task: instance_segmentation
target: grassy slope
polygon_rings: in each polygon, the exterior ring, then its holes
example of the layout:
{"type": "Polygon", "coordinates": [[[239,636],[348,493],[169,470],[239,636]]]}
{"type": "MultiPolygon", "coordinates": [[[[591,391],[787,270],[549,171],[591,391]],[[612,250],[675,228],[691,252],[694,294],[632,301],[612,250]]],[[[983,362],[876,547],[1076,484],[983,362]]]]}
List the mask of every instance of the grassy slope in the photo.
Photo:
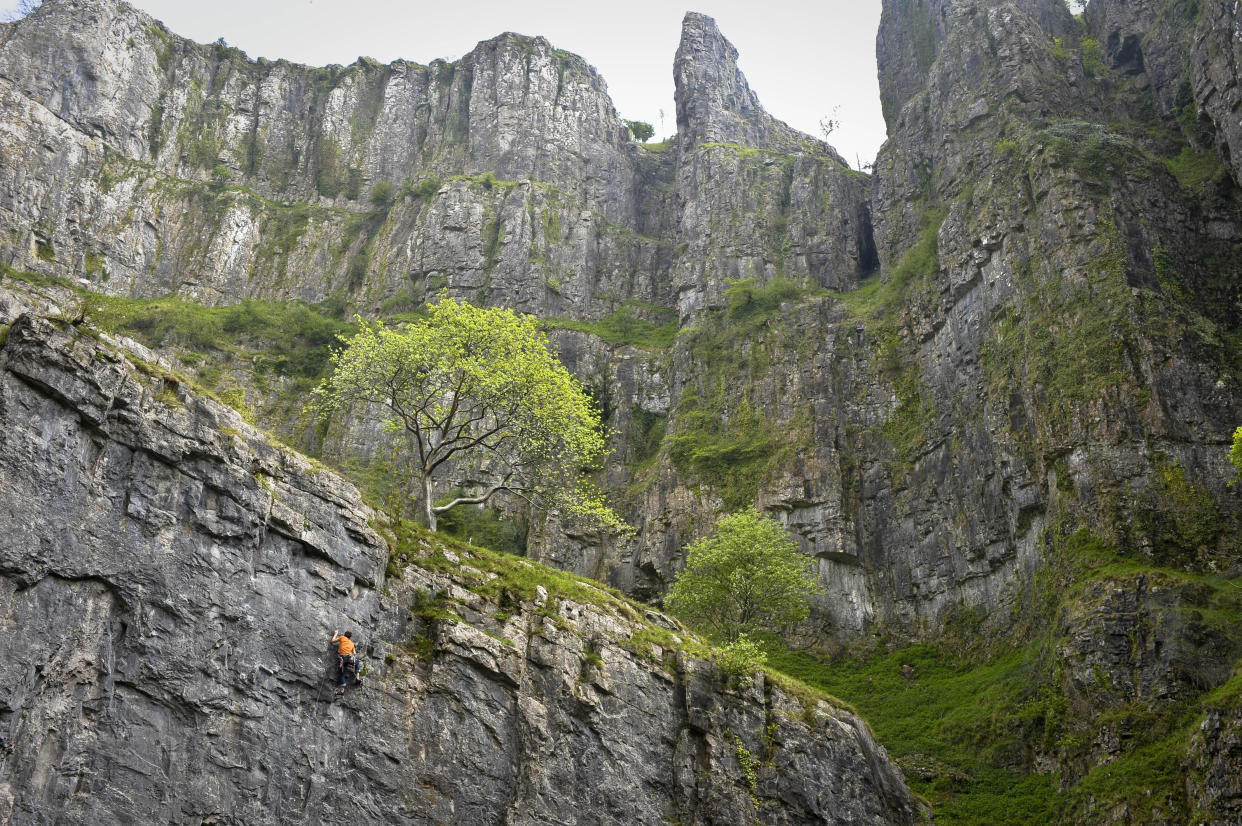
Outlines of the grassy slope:
{"type": "Polygon", "coordinates": [[[880,740],[905,769],[912,788],[933,803],[938,824],[986,825],[1100,822],[1105,814],[1124,804],[1136,824],[1166,816],[1187,823],[1196,815],[1186,793],[1187,754],[1206,709],[1242,706],[1242,661],[1237,662],[1231,680],[1170,705],[1142,699],[1114,707],[1096,708],[1074,701],[1057,652],[1064,639],[1064,618],[1082,606],[1088,584],[1132,590],[1138,581],[1191,594],[1195,604],[1182,604],[1170,610],[1194,612],[1201,624],[1228,638],[1242,628],[1242,577],[1229,578],[1160,567],[1120,554],[1082,530],[1061,544],[1034,595],[1032,616],[1014,638],[987,648],[966,618],[935,644],[907,646],[823,663],[804,652],[773,650],[768,664],[849,703],[871,724],[880,740]],[[1106,728],[1121,732],[1121,753],[1109,763],[1091,757],[1090,746],[1097,732],[1106,728]],[[1081,778],[1050,772],[1054,764],[1085,767],[1081,778]]]}

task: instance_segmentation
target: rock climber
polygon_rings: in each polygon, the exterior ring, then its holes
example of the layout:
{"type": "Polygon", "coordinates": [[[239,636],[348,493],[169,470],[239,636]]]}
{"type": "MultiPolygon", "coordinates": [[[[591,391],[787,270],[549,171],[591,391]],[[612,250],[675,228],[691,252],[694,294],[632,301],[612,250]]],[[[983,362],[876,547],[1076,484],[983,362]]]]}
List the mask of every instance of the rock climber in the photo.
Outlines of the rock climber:
{"type": "Polygon", "coordinates": [[[355,648],[351,631],[347,631],[342,635],[335,631],[331,641],[338,645],[338,685],[337,694],[345,694],[346,676],[347,671],[354,674],[355,681],[357,681],[357,660],[355,654],[355,648]]]}

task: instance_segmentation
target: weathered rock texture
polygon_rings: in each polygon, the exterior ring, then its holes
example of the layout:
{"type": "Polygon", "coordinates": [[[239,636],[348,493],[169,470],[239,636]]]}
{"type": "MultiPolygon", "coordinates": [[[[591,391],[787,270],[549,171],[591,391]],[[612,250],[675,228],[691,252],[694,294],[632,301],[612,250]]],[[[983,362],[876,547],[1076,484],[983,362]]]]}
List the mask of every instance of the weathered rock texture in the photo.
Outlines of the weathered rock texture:
{"type": "Polygon", "coordinates": [[[348,67],[313,68],[248,59],[234,48],[190,44],[119,0],[53,0],[11,27],[0,50],[0,99],[6,112],[0,206],[8,264],[87,280],[92,289],[146,297],[176,291],[216,304],[251,296],[321,300],[337,292],[364,307],[414,306],[435,290],[548,315],[600,317],[626,298],[668,304],[672,285],[688,309],[698,309],[721,276],[771,275],[773,266],[838,287],[851,286],[870,264],[864,200],[865,186],[830,148],[767,117],[737,72],[733,51],[709,18],[691,15],[678,71],[696,84],[679,98],[677,163],[631,144],[597,74],[582,60],[540,39],[505,33],[454,63],[380,65],[365,58],[348,67]],[[720,168],[758,178],[748,199],[717,178],[720,168]],[[756,158],[711,151],[720,143],[770,150],[756,158]],[[749,129],[721,127],[743,117],[749,129]],[[802,174],[790,193],[795,165],[802,174]]]}
{"type": "MultiPolygon", "coordinates": [[[[1221,451],[1231,422],[1239,418],[1237,373],[1231,356],[1194,333],[1197,318],[1224,332],[1237,326],[1227,310],[1238,297],[1238,245],[1242,230],[1234,182],[1225,174],[1214,183],[1186,180],[1133,130],[1116,132],[1099,123],[1145,99],[1152,113],[1150,84],[1093,63],[1091,50],[1062,37],[1064,4],[1049,2],[1043,10],[1010,3],[956,4],[923,88],[889,123],[892,136],[876,161],[876,243],[890,273],[933,252],[911,283],[897,328],[906,360],[898,368],[917,373],[919,390],[905,403],[919,406],[925,427],[905,492],[897,489],[898,511],[939,512],[938,520],[915,517],[913,537],[890,536],[889,548],[941,535],[951,566],[980,562],[972,604],[1021,568],[1038,562],[1035,540],[1067,514],[1150,558],[1205,554],[1236,565],[1236,522],[1215,522],[1237,507],[1222,486],[1231,475],[1221,451]],[[1179,542],[1154,524],[1169,525],[1170,516],[1144,516],[1173,486],[1213,492],[1201,515],[1218,540],[1179,542]],[[952,490],[935,484],[937,478],[953,478],[952,490]]],[[[882,31],[899,31],[914,24],[896,3],[886,7],[882,31]]],[[[946,558],[925,545],[924,566],[937,567],[946,558]]]]}
{"type": "MultiPolygon", "coordinates": [[[[1057,1],[886,3],[878,41],[889,136],[871,181],[847,168],[832,149],[768,116],[738,70],[735,51],[709,17],[688,13],[674,64],[679,135],[662,152],[629,143],[600,80],[584,62],[538,39],[503,34],[454,64],[310,68],[245,59],[233,49],[187,43],[117,0],[53,0],[6,30],[0,53],[0,91],[10,116],[0,128],[0,223],[12,265],[85,280],[91,288],[132,295],[186,294],[221,303],[247,296],[329,298],[384,312],[413,308],[432,291],[592,323],[614,314],[680,326],[675,346],[617,347],[586,331],[554,334],[563,359],[593,388],[619,438],[606,483],[640,533],[626,543],[574,535],[556,522],[531,524],[530,554],[656,599],[681,564],[684,544],[708,531],[718,512],[755,501],[796,531],[827,587],[807,634],[846,640],[879,629],[914,637],[939,627],[957,607],[1009,618],[1050,545],[1083,524],[1148,561],[1202,567],[1235,565],[1239,509],[1224,448],[1242,407],[1236,351],[1242,221],[1223,102],[1237,85],[1223,44],[1232,31],[1216,5],[1093,4],[1083,29],[1057,1]]],[[[281,431],[329,459],[380,454],[373,422],[336,422],[326,436],[281,422],[281,431]]]]}
{"type": "MultiPolygon", "coordinates": [[[[923,422],[903,485],[891,485],[893,507],[878,511],[888,542],[871,570],[912,565],[913,577],[892,583],[912,598],[893,613],[937,604],[1001,629],[1030,609],[1032,598],[1056,603],[1053,683],[1069,702],[1061,744],[1045,744],[1067,790],[1092,769],[1119,759],[1180,707],[1212,708],[1214,691],[1228,698],[1240,651],[1225,615],[1212,614],[1213,590],[1153,572],[1089,572],[1068,563],[1062,549],[1089,546],[1086,535],[1141,566],[1203,572],[1239,570],[1238,501],[1225,486],[1234,473],[1224,462],[1229,433],[1242,416],[1237,351],[1225,342],[1238,330],[1242,217],[1227,125],[1220,125],[1221,93],[1237,84],[1220,39],[1234,38],[1209,5],[1092,2],[1081,28],[1072,24],[1061,2],[945,3],[935,38],[915,3],[886,2],[880,44],[923,38],[931,52],[918,74],[907,66],[889,85],[889,139],[877,160],[872,214],[883,271],[904,288],[889,376],[914,376],[899,404],[923,422]],[[907,517],[887,522],[885,511],[907,517]]],[[[1215,774],[1184,790],[1168,786],[1114,796],[1083,793],[1061,814],[1066,822],[1228,822],[1236,803],[1218,773],[1231,765],[1229,714],[1218,709],[1203,717],[1203,747],[1170,749],[1167,761],[1215,774]]]]}
{"type": "MultiPolygon", "coordinates": [[[[548,317],[562,358],[592,389],[619,436],[604,482],[639,533],[626,541],[577,534],[554,519],[530,521],[529,555],[657,600],[683,562],[684,545],[708,532],[719,513],[753,503],[784,520],[813,559],[826,590],[802,633],[807,641],[855,643],[876,634],[918,640],[974,622],[987,635],[1047,624],[1051,682],[1079,716],[1047,724],[1067,737],[1022,759],[1061,771],[1066,783],[1122,754],[1143,721],[1207,708],[1195,742],[1172,758],[1194,773],[1184,789],[1163,789],[1147,803],[1095,796],[1066,817],[1121,823],[1139,810],[1221,823],[1237,819],[1237,709],[1228,700],[1239,649],[1222,622],[1236,609],[1187,582],[1238,569],[1242,511],[1226,449],[1242,414],[1242,216],[1237,4],[1225,0],[1097,1],[1076,21],[1059,0],[886,0],[877,43],[888,138],[870,179],[847,168],[833,150],[768,116],[738,70],[735,51],[707,16],[687,14],[675,63],[678,136],[664,148],[634,145],[587,63],[536,38],[502,34],[456,62],[307,68],[186,42],[117,0],[51,0],[0,33],[0,238],[4,263],[123,296],[187,295],[218,305],[249,297],[300,298],[384,313],[413,309],[435,291],[548,317]],[[617,334],[606,323],[644,323],[678,333],[674,344],[617,334]],[[1064,562],[1086,547],[1119,567],[1064,562]]],[[[291,625],[315,640],[347,609],[394,641],[407,632],[374,590],[379,556],[364,519],[346,545],[324,544],[321,514],[353,507],[307,495],[313,522],[253,516],[273,494],[242,473],[235,511],[195,468],[213,456],[170,388],[155,455],[179,457],[188,498],[159,499],[168,462],[123,477],[122,517],[59,535],[20,517],[13,535],[30,537],[14,580],[26,594],[56,535],[72,549],[119,531],[148,531],[178,552],[171,524],[199,525],[229,547],[266,538],[328,603],[291,625]]],[[[524,663],[509,682],[463,665],[494,703],[493,746],[503,752],[545,712],[550,731],[581,730],[578,706],[522,703],[550,674],[499,644],[487,650],[524,663]]],[[[180,603],[151,603],[85,557],[59,575],[72,599],[126,619],[127,639],[147,641],[180,603]]],[[[738,817],[738,786],[686,786],[695,771],[642,757],[641,766],[660,765],[647,812],[682,818],[702,800],[702,819],[738,817]]],[[[273,425],[329,460],[384,454],[376,422],[334,421],[324,434],[282,411],[273,425]]],[[[543,777],[588,776],[586,752],[539,746],[545,768],[478,769],[529,813],[538,811],[543,777]]],[[[250,572],[268,570],[247,551],[210,605],[211,622],[241,626],[250,572]]],[[[125,681],[91,680],[47,715],[87,701],[94,715],[125,681]]],[[[245,711],[250,696],[230,683],[173,708],[186,719],[220,697],[245,711]]],[[[517,628],[479,621],[523,652],[540,650],[529,609],[517,628]]],[[[691,697],[693,679],[624,659],[639,685],[662,680],[691,697]]],[[[122,473],[68,435],[66,466],[122,473]]],[[[435,686],[434,671],[397,653],[397,679],[435,686]]],[[[818,803],[794,803],[760,774],[754,796],[809,813],[818,803]]],[[[83,403],[88,432],[131,410],[83,403]]],[[[724,723],[704,729],[710,760],[728,762],[724,723]]],[[[273,454],[258,472],[291,488],[298,475],[273,454]]],[[[289,687],[269,673],[259,683],[301,698],[318,677],[297,676],[289,687]]],[[[318,791],[325,746],[291,782],[318,791]]],[[[195,682],[168,665],[153,699],[195,682]]],[[[10,380],[54,408],[50,381],[10,380]]],[[[116,622],[89,639],[102,652],[121,632],[116,622]]],[[[374,758],[365,771],[401,773],[405,764],[374,758]]],[[[256,715],[229,723],[275,737],[256,715]]],[[[694,716],[677,702],[654,726],[694,716]]],[[[222,367],[244,385],[249,365],[238,359],[222,367]]],[[[151,564],[155,579],[188,575],[151,564]]],[[[94,490],[68,471],[61,484],[94,490]]],[[[280,395],[257,376],[250,390],[280,395]]],[[[264,409],[301,407],[279,398],[264,409]]]]}
{"type": "Polygon", "coordinates": [[[1190,767],[1195,773],[1190,783],[1190,792],[1204,823],[1214,826],[1226,826],[1242,819],[1242,774],[1238,771],[1242,763],[1242,710],[1236,703],[1227,708],[1213,708],[1208,711],[1192,744],[1192,760],[1190,767]]]}
{"type": "MultiPolygon", "coordinates": [[[[612,380],[614,406],[669,416],[662,463],[630,485],[641,538],[615,556],[612,581],[639,594],[658,595],[680,562],[682,546],[709,526],[716,511],[755,501],[787,522],[816,560],[827,593],[820,604],[818,631],[848,639],[877,628],[916,636],[939,626],[955,609],[979,610],[1000,626],[1012,619],[1048,550],[1082,525],[1150,562],[1226,570],[1237,564],[1239,501],[1225,488],[1232,475],[1224,449],[1242,410],[1238,357],[1225,341],[1237,331],[1242,223],[1236,184],[1210,148],[1196,150],[1200,123],[1191,117],[1188,137],[1174,113],[1161,114],[1154,81],[1107,65],[1106,35],[1081,36],[1062,3],[887,4],[880,32],[883,87],[905,103],[890,120],[891,137],[878,158],[871,214],[882,273],[861,290],[838,297],[791,295],[764,310],[761,297],[744,299],[681,335],[670,357],[668,401],[617,373],[612,380]],[[884,43],[916,40],[935,30],[923,75],[885,60],[884,43]],[[942,32],[922,18],[924,11],[945,20],[942,32]],[[890,69],[920,86],[909,94],[890,69]]],[[[741,116],[750,110],[744,87],[734,86],[691,111],[711,111],[712,101],[735,102],[738,117],[716,119],[759,143],[764,133],[741,116]]],[[[595,558],[584,549],[578,570],[599,574],[595,558]]]]}
{"type": "Polygon", "coordinates": [[[505,607],[468,589],[471,561],[428,544],[423,553],[459,563],[462,573],[434,573],[414,563],[385,580],[389,550],[351,485],[268,442],[228,408],[193,394],[146,360],[154,354],[119,351],[65,324],[22,315],[10,328],[0,356],[0,616],[5,638],[0,684],[0,814],[6,823],[475,823],[686,824],[913,823],[920,814],[899,773],[857,717],[820,701],[805,704],[758,677],[728,684],[712,664],[670,649],[647,649],[634,635],[671,621],[599,593],[596,605],[542,593],[520,603],[504,590],[505,607]],[[353,627],[373,663],[364,685],[332,703],[328,634],[353,627]],[[410,612],[433,602],[447,619],[424,620],[410,612]]]}

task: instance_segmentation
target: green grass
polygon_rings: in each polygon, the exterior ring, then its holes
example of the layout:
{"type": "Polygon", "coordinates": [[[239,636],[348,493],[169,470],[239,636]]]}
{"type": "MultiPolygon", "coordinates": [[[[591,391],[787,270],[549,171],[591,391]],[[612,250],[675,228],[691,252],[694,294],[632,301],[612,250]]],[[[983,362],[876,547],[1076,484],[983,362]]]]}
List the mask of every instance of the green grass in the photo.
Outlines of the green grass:
{"type": "Polygon", "coordinates": [[[980,634],[981,615],[962,613],[949,623],[935,644],[912,645],[847,656],[828,663],[768,639],[768,666],[851,704],[866,719],[890,754],[905,767],[911,787],[934,805],[937,824],[982,826],[1097,822],[1121,803],[1129,807],[1135,823],[1152,822],[1158,810],[1183,823],[1189,818],[1183,763],[1207,707],[1242,708],[1242,662],[1227,682],[1174,704],[1136,702],[1098,709],[1068,695],[1060,658],[1064,612],[1091,610],[1100,589],[1130,591],[1142,587],[1180,590],[1182,606],[1170,610],[1185,611],[1226,639],[1242,626],[1242,580],[1152,565],[1141,557],[1125,555],[1084,529],[1056,541],[1048,564],[1038,579],[1029,619],[1013,639],[987,641],[980,634]],[[1090,742],[1106,724],[1124,733],[1120,755],[1104,765],[1090,755],[1090,742]],[[1081,777],[1038,773],[1041,756],[1068,766],[1086,766],[1081,777]]]}
{"type": "Polygon", "coordinates": [[[916,243],[910,247],[889,273],[888,280],[892,293],[902,294],[915,279],[927,279],[939,272],[938,247],[938,233],[947,211],[942,208],[928,208],[923,215],[919,236],[916,243]]]}
{"type": "Polygon", "coordinates": [[[1107,73],[1107,68],[1103,60],[1103,51],[1099,40],[1091,37],[1083,37],[1080,43],[1081,56],[1084,73],[1089,77],[1100,77],[1107,73]]]}
{"type": "Polygon", "coordinates": [[[731,152],[744,159],[761,157],[765,156],[785,159],[793,156],[776,150],[756,148],[734,143],[724,142],[702,142],[697,147],[697,151],[702,151],[716,149],[723,149],[731,152]]]}
{"type": "Polygon", "coordinates": [[[1212,149],[1197,151],[1189,147],[1184,147],[1176,157],[1164,159],[1165,166],[1184,188],[1198,189],[1216,178],[1224,169],[1218,150],[1212,149]]]}
{"type": "Polygon", "coordinates": [[[648,151],[656,153],[662,153],[667,151],[675,142],[671,139],[667,139],[662,141],[656,142],[640,143],[637,145],[648,151]]]}
{"type": "Polygon", "coordinates": [[[614,588],[516,555],[471,544],[441,532],[433,534],[415,523],[403,520],[391,522],[385,529],[391,550],[388,575],[396,575],[409,564],[430,571],[449,574],[474,593],[494,601],[503,609],[519,602],[535,602],[542,586],[548,598],[541,612],[559,622],[557,600],[563,599],[611,611],[633,625],[628,647],[640,655],[654,657],[656,647],[665,651],[680,650],[706,659],[714,656],[711,647],[690,632],[675,632],[649,622],[644,617],[647,607],[626,597],[614,588]],[[457,557],[457,562],[449,558],[448,552],[457,557]]]}
{"type": "Polygon", "coordinates": [[[81,292],[78,287],[65,278],[57,276],[44,275],[26,271],[18,270],[0,261],[0,278],[9,279],[20,282],[31,287],[42,288],[56,287],[81,292]]]}
{"type": "Polygon", "coordinates": [[[932,646],[921,645],[867,658],[841,660],[828,666],[804,653],[777,650],[769,654],[769,665],[810,685],[841,698],[857,708],[895,759],[927,754],[954,770],[934,778],[908,778],[912,788],[932,802],[938,823],[1017,824],[1051,823],[1055,778],[1033,775],[1022,766],[1028,741],[1041,738],[1048,711],[1037,687],[1044,680],[1039,673],[1037,646],[1031,646],[980,665],[968,664],[932,646]],[[908,678],[902,672],[903,665],[913,666],[915,676],[908,678]]]}
{"type": "MultiPolygon", "coordinates": [[[[187,375],[175,378],[238,410],[249,421],[300,415],[307,394],[330,370],[330,355],[339,335],[353,332],[354,325],[341,319],[332,304],[313,305],[298,301],[278,302],[247,299],[233,306],[211,307],[174,296],[155,299],[132,299],[89,292],[64,279],[17,271],[0,263],[0,275],[37,289],[55,287],[74,296],[64,311],[70,315],[81,314],[90,327],[133,338],[178,360],[187,375]]],[[[300,444],[300,449],[309,450],[313,445],[300,444]]]]}
{"type": "Polygon", "coordinates": [[[612,344],[650,350],[667,350],[674,344],[677,334],[676,318],[668,318],[672,312],[661,307],[654,311],[657,316],[668,320],[657,322],[638,317],[637,312],[643,309],[632,303],[626,303],[620,309],[597,322],[585,322],[559,318],[547,319],[541,322],[546,329],[565,329],[592,334],[612,344]]]}
{"type": "Polygon", "coordinates": [[[457,539],[442,532],[432,533],[416,523],[406,520],[394,521],[388,528],[392,559],[398,570],[412,563],[426,570],[451,573],[463,580],[474,593],[498,598],[506,590],[512,597],[525,601],[533,601],[537,596],[539,586],[543,586],[551,597],[566,598],[580,603],[615,608],[625,617],[634,618],[638,616],[637,606],[614,589],[538,563],[521,556],[493,550],[457,539]],[[461,564],[450,561],[444,554],[445,549],[464,559],[475,571],[462,570],[461,564]]]}
{"type": "Polygon", "coordinates": [[[764,322],[779,313],[782,304],[801,299],[809,294],[819,292],[809,289],[792,279],[777,277],[759,287],[753,278],[730,281],[724,293],[726,304],[726,316],[729,321],[745,326],[764,322]]]}
{"type": "Polygon", "coordinates": [[[339,335],[351,332],[353,325],[326,315],[314,306],[301,302],[276,302],[246,299],[237,304],[221,307],[209,307],[175,297],[145,300],[92,296],[95,306],[89,320],[104,330],[134,336],[153,348],[173,347],[201,354],[211,352],[244,356],[254,373],[315,380],[325,374],[331,349],[339,335]]]}

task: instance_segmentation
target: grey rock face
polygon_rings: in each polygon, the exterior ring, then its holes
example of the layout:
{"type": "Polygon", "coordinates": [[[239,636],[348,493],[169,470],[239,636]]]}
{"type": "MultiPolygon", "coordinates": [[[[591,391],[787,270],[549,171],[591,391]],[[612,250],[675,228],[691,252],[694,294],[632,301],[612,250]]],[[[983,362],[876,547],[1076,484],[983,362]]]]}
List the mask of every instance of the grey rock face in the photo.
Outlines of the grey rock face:
{"type": "MultiPolygon", "coordinates": [[[[306,68],[282,62],[251,61],[233,48],[195,45],[174,36],[149,17],[116,0],[48,2],[18,24],[0,51],[0,88],[9,121],[2,203],[8,215],[9,262],[20,267],[86,278],[96,290],[151,296],[177,290],[217,304],[252,295],[320,300],[336,291],[371,294],[370,304],[440,276],[436,259],[408,261],[410,241],[463,231],[478,244],[491,213],[490,179],[466,215],[428,213],[443,177],[459,175],[539,182],[559,194],[562,205],[540,223],[555,225],[565,204],[573,205],[565,229],[577,229],[581,215],[595,216],[587,234],[592,249],[602,226],[634,227],[636,159],[599,77],[580,58],[552,48],[545,39],[506,35],[484,43],[456,64],[381,66],[364,58],[350,67],[306,68]],[[319,282],[290,275],[321,272],[319,282]]],[[[570,262],[574,271],[594,275],[594,260],[576,250],[570,262]]],[[[540,273],[540,299],[527,307],[538,310],[552,275],[540,273]]],[[[502,261],[481,256],[476,269],[497,267],[502,261]]],[[[539,246],[521,247],[526,269],[539,246]]],[[[507,240],[487,243],[490,256],[507,240]]],[[[631,256],[628,246],[613,268],[631,256]]]]}
{"type": "MultiPolygon", "coordinates": [[[[676,60],[678,141],[664,152],[628,144],[599,78],[581,61],[535,38],[501,35],[458,62],[318,69],[246,60],[234,51],[186,43],[114,0],[55,0],[11,29],[0,51],[0,94],[11,117],[0,134],[0,149],[18,162],[0,167],[0,215],[14,265],[85,279],[93,288],[145,296],[180,291],[219,303],[250,295],[318,300],[336,293],[364,307],[412,307],[442,288],[457,297],[553,316],[599,320],[630,299],[651,315],[674,310],[685,335],[668,353],[613,347],[585,334],[558,334],[563,357],[600,395],[622,435],[606,480],[642,531],[627,544],[569,535],[560,524],[532,525],[531,554],[655,599],[680,567],[684,545],[706,532],[726,503],[720,490],[671,459],[668,439],[653,449],[641,479],[632,472],[640,432],[685,433],[689,399],[711,398],[722,429],[751,412],[780,435],[788,456],[756,482],[755,500],[796,531],[829,589],[808,635],[852,638],[879,627],[914,636],[936,628],[956,605],[1005,617],[1065,522],[1090,525],[1129,550],[1168,562],[1203,566],[1224,560],[1239,517],[1223,447],[1242,407],[1225,342],[1234,326],[1242,220],[1233,190],[1183,184],[1137,135],[1109,129],[1130,102],[1161,100],[1165,82],[1131,73],[1099,29],[1105,66],[1088,71],[1080,34],[1060,1],[886,4],[880,53],[890,134],[872,182],[845,167],[833,150],[766,115],[736,67],[736,52],[707,16],[688,14],[676,60]],[[720,322],[731,278],[778,286],[781,279],[847,293],[846,297],[799,294],[762,326],[722,338],[736,372],[712,373],[715,355],[693,347],[693,328],[720,322]],[[1179,485],[1212,503],[1193,542],[1162,529],[1161,486],[1179,485]],[[129,79],[103,104],[80,78],[110,71],[129,79]],[[84,68],[70,75],[30,71],[50,48],[84,68]],[[868,305],[888,289],[887,316],[868,305]]],[[[1125,14],[1100,3],[1098,25],[1125,35],[1151,19],[1141,3],[1125,14]]],[[[356,422],[330,434],[325,456],[343,444],[374,449],[374,423],[356,422]]],[[[1143,66],[1154,67],[1155,42],[1183,42],[1152,22],[1143,66]]]]}
{"type": "MultiPolygon", "coordinates": [[[[724,38],[713,19],[700,13],[688,12],[683,21],[681,38],[674,62],[679,146],[688,149],[701,142],[734,143],[749,147],[789,152],[797,150],[809,141],[807,137],[770,116],[764,109],[737,66],[738,53],[734,46],[724,38]]],[[[832,154],[843,165],[839,155],[832,154]]],[[[821,151],[831,151],[821,145],[821,151]]]]}
{"type": "Polygon", "coordinates": [[[550,315],[598,319],[629,298],[693,311],[719,301],[718,278],[787,274],[845,288],[872,265],[864,183],[849,173],[834,151],[765,115],[737,71],[730,46],[706,17],[690,15],[679,66],[679,129],[708,141],[768,150],[772,155],[704,162],[684,139],[668,160],[630,143],[599,76],[581,59],[538,39],[508,33],[482,44],[456,63],[378,65],[364,58],[349,67],[308,68],[281,61],[252,61],[233,48],[190,44],[119,0],[52,0],[15,25],[0,50],[0,100],[9,116],[0,140],[0,231],[7,235],[5,261],[15,267],[71,277],[103,292],[147,296],[179,292],[216,305],[252,296],[320,301],[336,293],[367,309],[396,301],[412,306],[443,288],[458,297],[550,315]],[[739,212],[716,205],[733,187],[704,180],[705,174],[758,176],[742,208],[757,215],[734,242],[739,212]],[[739,111],[751,127],[724,130],[739,111]]]}
{"type": "Polygon", "coordinates": [[[1202,5],[1191,58],[1191,68],[1196,102],[1200,114],[1210,118],[1218,136],[1224,156],[1236,182],[1242,183],[1242,124],[1237,114],[1242,101],[1242,16],[1238,6],[1221,0],[1212,0],[1202,5]]]}
{"type": "Polygon", "coordinates": [[[1215,144],[1236,181],[1242,181],[1242,170],[1237,161],[1242,133],[1236,114],[1242,97],[1239,87],[1240,29],[1239,11],[1235,4],[1219,1],[1162,3],[1101,1],[1091,3],[1085,16],[1091,34],[1096,37],[1110,66],[1137,79],[1140,85],[1149,86],[1161,115],[1177,119],[1190,139],[1206,148],[1215,144]]]}
{"type": "Polygon", "coordinates": [[[765,112],[737,66],[737,53],[710,17],[693,12],[686,14],[674,66],[678,123],[676,197],[680,209],[670,216],[671,230],[683,250],[670,273],[682,319],[689,319],[700,309],[720,307],[727,280],[752,278],[761,285],[778,276],[804,278],[833,289],[849,289],[876,266],[863,176],[852,172],[832,147],[794,130],[765,112]]]}
{"type": "Polygon", "coordinates": [[[913,823],[920,814],[899,773],[856,716],[821,702],[805,705],[759,677],[729,685],[710,663],[658,647],[649,651],[633,637],[652,622],[674,627],[653,612],[646,621],[602,593],[596,605],[536,593],[532,601],[502,605],[469,590],[471,559],[438,574],[411,563],[400,577],[385,577],[388,548],[373,526],[382,527],[351,486],[268,442],[228,408],[195,396],[156,367],[62,324],[20,316],[0,352],[0,620],[5,628],[0,686],[0,812],[11,823],[470,823],[693,824],[913,823]],[[364,684],[333,703],[328,634],[351,627],[373,664],[364,684]],[[421,621],[410,608],[431,601],[452,608],[459,620],[421,621]]]}
{"type": "Polygon", "coordinates": [[[1159,706],[1172,704],[1228,680],[1235,662],[1242,653],[1242,642],[1220,634],[1203,623],[1202,605],[1192,587],[1175,588],[1140,576],[1126,589],[1109,582],[1092,584],[1066,623],[1066,646],[1060,653],[1074,687],[1073,693],[1094,708],[1114,708],[1136,700],[1159,706]]]}
{"type": "MultiPolygon", "coordinates": [[[[965,0],[884,0],[877,38],[877,57],[883,114],[891,135],[901,109],[927,85],[929,73],[950,30],[959,23],[954,20],[962,14],[973,15],[996,3],[965,0]]],[[[1015,6],[1036,21],[1042,29],[1052,36],[1063,37],[1074,31],[1074,23],[1064,3],[1053,0],[1017,0],[1015,6]]]]}
{"type": "Polygon", "coordinates": [[[1191,768],[1199,774],[1189,784],[1192,799],[1205,822],[1211,826],[1227,826],[1242,818],[1242,710],[1235,706],[1209,710],[1192,742],[1191,768]]]}
{"type": "MultiPolygon", "coordinates": [[[[965,592],[964,604],[986,605],[991,616],[1010,605],[1005,585],[1027,580],[1041,557],[1040,541],[1058,541],[1044,530],[1072,510],[1093,530],[1151,556],[1162,552],[1114,519],[1128,520],[1161,495],[1159,479],[1170,461],[1232,514],[1234,503],[1221,493],[1230,470],[1203,464],[1227,437],[1213,422],[1239,418],[1237,388],[1182,340],[1168,340],[1145,322],[1109,321],[1111,330],[1143,344],[1109,368],[1118,397],[1064,406],[1075,394],[1076,377],[1054,389],[1037,348],[999,357],[997,347],[1011,331],[1044,313],[1044,296],[1067,290],[1100,309],[1160,302],[1154,250],[1169,249],[1192,236],[1211,246],[1218,220],[1228,223],[1225,259],[1180,245],[1175,269],[1196,306],[1237,277],[1233,248],[1242,224],[1232,195],[1221,201],[1181,186],[1134,143],[1091,124],[1126,94],[1152,96],[1151,81],[1136,85],[1121,65],[1109,78],[1090,77],[1063,26],[1063,4],[965,3],[950,7],[922,86],[890,121],[890,138],[878,158],[874,204],[877,247],[887,275],[916,263],[923,287],[911,291],[897,326],[921,387],[911,403],[929,425],[906,480],[876,484],[865,493],[858,523],[871,548],[904,547],[874,570],[896,570],[896,588],[907,596],[881,611],[903,613],[947,605],[949,594],[965,592]],[[1032,383],[1002,379],[993,368],[1012,356],[1014,375],[1045,375],[1032,383]],[[1101,163],[1087,165],[1078,151],[1098,144],[1101,163]],[[1073,126],[1050,124],[1048,118],[1083,119],[1073,126]],[[1118,500],[1126,500],[1115,518],[1103,515],[1118,500]],[[924,257],[934,235],[934,261],[924,257]]],[[[888,31],[910,36],[922,13],[886,5],[888,31]]],[[[1233,552],[1217,544],[1217,560],[1228,565],[1233,552]]],[[[888,94],[901,98],[903,81],[894,76],[888,94]]],[[[1099,365],[1074,375],[1098,375],[1099,365]]]]}
{"type": "Polygon", "coordinates": [[[892,125],[901,109],[909,99],[922,89],[940,44],[949,28],[949,14],[953,4],[950,0],[887,0],[882,5],[881,20],[876,42],[877,62],[880,80],[882,110],[891,135],[892,125]]]}

